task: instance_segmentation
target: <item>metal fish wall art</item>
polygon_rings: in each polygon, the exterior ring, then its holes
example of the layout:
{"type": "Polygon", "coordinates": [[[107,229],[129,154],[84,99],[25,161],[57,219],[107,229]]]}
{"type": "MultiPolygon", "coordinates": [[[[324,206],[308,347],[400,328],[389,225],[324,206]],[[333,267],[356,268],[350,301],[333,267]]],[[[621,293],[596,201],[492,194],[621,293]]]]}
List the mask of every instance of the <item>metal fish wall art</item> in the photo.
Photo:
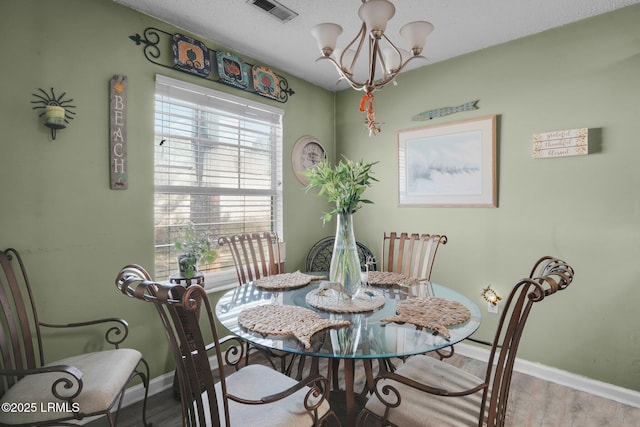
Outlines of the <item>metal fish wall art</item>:
{"type": "Polygon", "coordinates": [[[451,107],[444,107],[436,109],[426,111],[419,113],[412,117],[412,121],[423,121],[430,120],[437,117],[442,117],[450,115],[459,112],[473,110],[478,109],[477,104],[479,100],[473,100],[460,105],[451,107]]]}

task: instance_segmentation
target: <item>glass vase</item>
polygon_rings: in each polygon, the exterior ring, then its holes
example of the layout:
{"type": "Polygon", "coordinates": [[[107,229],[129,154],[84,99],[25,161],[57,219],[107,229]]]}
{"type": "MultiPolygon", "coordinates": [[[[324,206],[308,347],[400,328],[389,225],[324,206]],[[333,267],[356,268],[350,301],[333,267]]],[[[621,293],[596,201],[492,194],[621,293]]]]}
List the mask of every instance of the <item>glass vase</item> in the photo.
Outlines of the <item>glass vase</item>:
{"type": "Polygon", "coordinates": [[[330,281],[341,284],[340,296],[344,299],[350,300],[356,296],[361,286],[361,270],[356,241],[353,226],[353,216],[349,214],[341,214],[337,216],[336,233],[332,255],[329,275],[330,281]]]}

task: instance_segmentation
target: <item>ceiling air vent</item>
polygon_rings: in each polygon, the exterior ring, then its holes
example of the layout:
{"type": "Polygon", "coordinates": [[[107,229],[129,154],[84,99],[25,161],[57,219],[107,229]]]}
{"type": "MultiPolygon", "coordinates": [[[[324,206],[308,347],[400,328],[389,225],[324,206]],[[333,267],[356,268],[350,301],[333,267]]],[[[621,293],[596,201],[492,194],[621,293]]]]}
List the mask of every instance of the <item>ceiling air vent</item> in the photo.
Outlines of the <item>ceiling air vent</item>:
{"type": "Polygon", "coordinates": [[[298,16],[298,14],[290,9],[281,4],[274,0],[247,0],[247,3],[250,3],[266,12],[283,23],[287,22],[294,18],[298,16]]]}

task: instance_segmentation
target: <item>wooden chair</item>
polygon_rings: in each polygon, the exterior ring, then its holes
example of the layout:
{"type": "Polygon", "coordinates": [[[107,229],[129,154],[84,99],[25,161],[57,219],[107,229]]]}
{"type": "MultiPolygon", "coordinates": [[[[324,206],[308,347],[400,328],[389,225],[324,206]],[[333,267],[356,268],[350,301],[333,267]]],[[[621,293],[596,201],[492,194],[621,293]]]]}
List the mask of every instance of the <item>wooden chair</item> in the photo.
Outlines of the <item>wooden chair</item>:
{"type": "Polygon", "coordinates": [[[534,305],[554,295],[571,285],[575,271],[565,262],[553,257],[542,257],[534,266],[531,277],[523,279],[516,283],[505,303],[492,344],[484,378],[477,377],[459,368],[430,356],[420,355],[411,357],[394,372],[379,373],[374,382],[374,393],[369,399],[358,421],[360,426],[370,417],[385,425],[402,426],[416,425],[425,426],[504,426],[512,374],[518,348],[526,322],[534,305]]]}
{"type": "Polygon", "coordinates": [[[319,375],[312,375],[301,381],[297,381],[275,370],[263,365],[247,365],[241,368],[238,362],[243,359],[244,344],[236,337],[231,336],[220,339],[216,328],[214,314],[206,293],[202,287],[177,284],[162,284],[151,281],[146,271],[138,265],[128,265],[119,272],[116,279],[116,285],[123,295],[155,305],[167,335],[179,380],[183,426],[305,426],[318,426],[330,418],[339,423],[327,400],[328,392],[327,380],[319,375]],[[214,366],[218,368],[220,379],[216,383],[212,370],[214,366]],[[231,345],[225,352],[221,352],[221,344],[231,345]]]}
{"type": "MultiPolygon", "coordinates": [[[[67,324],[53,324],[40,321],[28,276],[21,257],[14,248],[0,252],[0,303],[2,307],[0,314],[0,403],[3,409],[0,413],[0,426],[63,425],[81,425],[78,421],[90,416],[105,415],[110,426],[115,426],[126,385],[137,376],[141,380],[145,390],[142,412],[142,423],[147,427],[146,416],[149,370],[146,362],[138,350],[119,348],[128,334],[128,324],[122,319],[110,318],[67,324]],[[46,363],[41,328],[72,328],[101,324],[106,330],[104,337],[107,344],[113,345],[114,349],[81,354],[46,363]],[[15,410],[3,410],[11,407],[15,410]]],[[[90,331],[95,331],[96,326],[91,326],[90,331]]]]}
{"type": "MultiPolygon", "coordinates": [[[[333,235],[322,239],[315,243],[309,251],[306,260],[306,272],[329,272],[335,238],[333,235]]],[[[369,270],[374,272],[377,268],[376,262],[373,254],[370,249],[360,242],[356,242],[358,254],[360,260],[361,268],[364,272],[366,265],[369,265],[369,270]]]]}
{"type": "Polygon", "coordinates": [[[448,240],[446,235],[411,233],[413,234],[392,232],[388,234],[384,231],[382,245],[382,271],[399,273],[409,277],[430,280],[434,261],[440,244],[446,244],[448,240]]]}
{"type": "Polygon", "coordinates": [[[236,270],[239,285],[268,276],[283,273],[283,265],[278,243],[278,237],[276,233],[263,232],[263,233],[240,234],[220,237],[218,242],[221,247],[228,246],[233,258],[236,270]]]}
{"type": "MultiPolygon", "coordinates": [[[[384,232],[382,243],[382,271],[398,273],[413,278],[430,281],[434,262],[439,246],[447,243],[448,239],[446,235],[409,233],[384,232]]],[[[447,351],[442,350],[438,350],[437,353],[442,359],[452,357],[454,353],[454,349],[451,345],[447,351]]],[[[394,369],[394,365],[388,360],[383,361],[389,369],[394,369]]]]}
{"type": "MultiPolygon", "coordinates": [[[[265,277],[284,272],[278,241],[278,237],[276,233],[263,232],[263,233],[240,234],[220,237],[217,243],[222,247],[227,246],[232,254],[237,275],[239,285],[265,277]]],[[[305,361],[304,357],[276,351],[247,343],[245,355],[247,365],[252,351],[258,351],[266,356],[274,368],[276,368],[275,361],[279,361],[280,365],[279,370],[288,375],[292,375],[297,361],[298,366],[296,378],[301,379],[305,361]]]]}

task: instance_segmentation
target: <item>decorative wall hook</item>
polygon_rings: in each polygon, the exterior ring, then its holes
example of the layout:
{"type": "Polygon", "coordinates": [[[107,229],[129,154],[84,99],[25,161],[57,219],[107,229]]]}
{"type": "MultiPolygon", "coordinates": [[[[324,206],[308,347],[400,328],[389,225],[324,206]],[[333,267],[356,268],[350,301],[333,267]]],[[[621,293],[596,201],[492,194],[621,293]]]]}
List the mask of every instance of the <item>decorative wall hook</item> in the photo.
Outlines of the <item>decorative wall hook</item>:
{"type": "Polygon", "coordinates": [[[71,110],[77,107],[70,104],[74,99],[63,99],[66,94],[64,91],[60,96],[56,96],[52,87],[50,94],[46,92],[42,89],[38,87],[39,93],[31,94],[37,99],[30,102],[33,104],[39,104],[33,107],[34,110],[43,110],[39,115],[39,117],[45,116],[45,126],[51,129],[52,140],[56,140],[56,130],[67,128],[66,126],[76,113],[71,110]]]}

